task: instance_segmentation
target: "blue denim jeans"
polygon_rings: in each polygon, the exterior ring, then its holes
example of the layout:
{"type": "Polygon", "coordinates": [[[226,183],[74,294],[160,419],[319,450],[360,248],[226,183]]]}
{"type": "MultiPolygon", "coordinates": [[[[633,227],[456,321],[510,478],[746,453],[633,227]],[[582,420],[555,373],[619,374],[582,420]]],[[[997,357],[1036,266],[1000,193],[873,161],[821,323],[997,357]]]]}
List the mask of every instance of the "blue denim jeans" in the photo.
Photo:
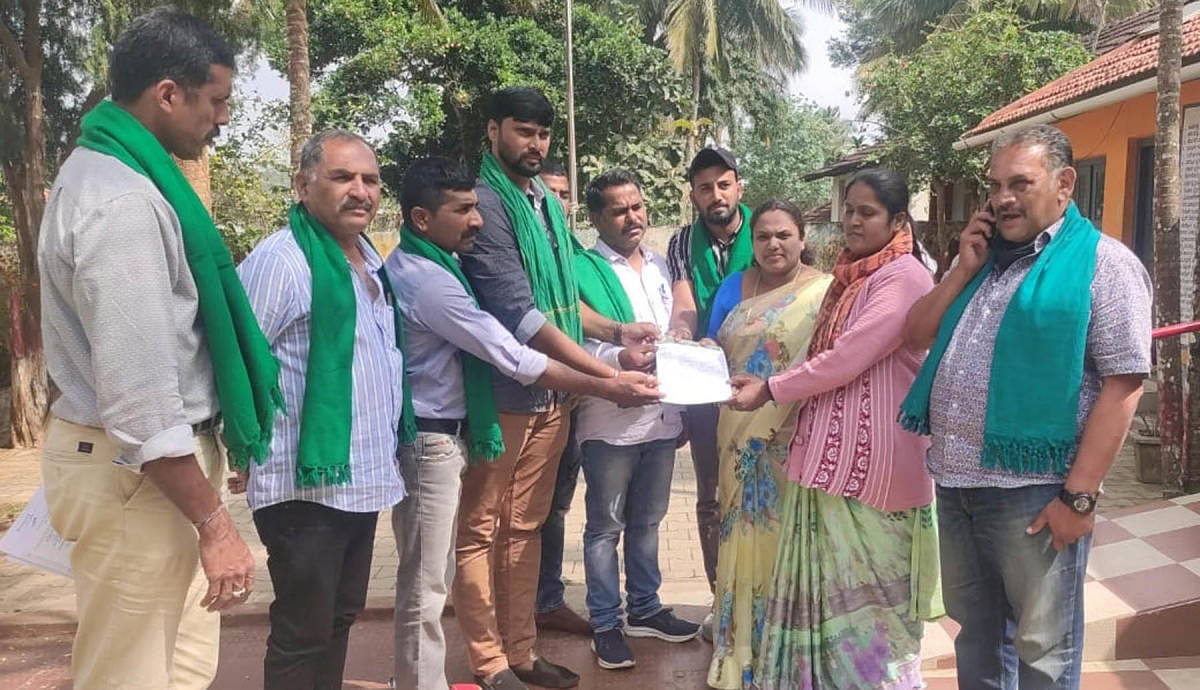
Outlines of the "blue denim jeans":
{"type": "Polygon", "coordinates": [[[621,627],[621,604],[617,546],[624,532],[624,557],[628,615],[641,618],[654,615],[663,608],[657,593],[662,581],[658,561],[658,527],[668,508],[675,453],[675,438],[629,446],[614,446],[601,441],[587,441],[582,444],[582,464],[586,485],[586,523],[583,537],[585,576],[587,587],[586,601],[593,630],[597,632],[621,627]]]}
{"type": "Polygon", "coordinates": [[[1022,487],[1017,489],[983,488],[960,489],[937,487],[943,594],[948,615],[963,627],[955,640],[960,690],[1075,690],[1079,688],[1085,617],[1083,595],[1087,561],[1091,540],[1090,534],[1058,553],[1053,548],[1049,527],[1034,535],[1027,535],[1025,529],[1061,490],[1061,484],[1022,487]]]}
{"type": "Polygon", "coordinates": [[[566,446],[562,453],[556,477],[555,488],[550,511],[541,529],[541,556],[536,604],[536,613],[543,613],[555,610],[564,606],[565,586],[562,579],[562,565],[564,552],[565,518],[573,500],[581,464],[581,455],[575,440],[576,418],[572,412],[570,430],[566,446]]]}

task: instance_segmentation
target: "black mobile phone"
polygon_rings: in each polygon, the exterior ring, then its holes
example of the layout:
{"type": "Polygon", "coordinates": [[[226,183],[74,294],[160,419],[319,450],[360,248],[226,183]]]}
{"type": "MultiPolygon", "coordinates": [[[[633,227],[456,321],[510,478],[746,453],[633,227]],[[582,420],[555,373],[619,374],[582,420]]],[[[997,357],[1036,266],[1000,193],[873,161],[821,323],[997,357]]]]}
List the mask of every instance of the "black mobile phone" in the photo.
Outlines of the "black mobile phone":
{"type": "MultiPolygon", "coordinates": [[[[987,224],[990,226],[990,235],[989,239],[994,241],[998,234],[995,222],[994,221],[987,224]]],[[[995,218],[995,210],[990,200],[985,204],[984,210],[995,218]]]]}

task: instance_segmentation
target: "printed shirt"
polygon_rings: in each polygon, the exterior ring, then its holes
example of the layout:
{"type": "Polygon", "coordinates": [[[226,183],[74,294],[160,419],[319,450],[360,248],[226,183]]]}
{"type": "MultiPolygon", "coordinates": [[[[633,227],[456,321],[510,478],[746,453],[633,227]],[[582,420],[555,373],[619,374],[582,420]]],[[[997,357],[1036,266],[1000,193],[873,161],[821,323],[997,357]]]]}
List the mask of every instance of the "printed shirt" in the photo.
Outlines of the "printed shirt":
{"type": "MultiPolygon", "coordinates": [[[[1036,237],[1034,254],[1017,260],[1002,273],[996,268],[985,279],[963,313],[945,353],[933,383],[930,405],[931,446],[926,457],[927,468],[938,485],[954,488],[1016,488],[1029,485],[1059,483],[1065,475],[1011,473],[999,468],[982,468],[981,456],[995,338],[1007,306],[1040,254],[1061,227],[1061,219],[1036,237]]],[[[1102,236],[1098,245],[1095,271],[1091,286],[1091,313],[1086,340],[1084,368],[1077,420],[1080,436],[1100,391],[1103,377],[1126,374],[1145,374],[1151,370],[1151,281],[1143,265],[1131,251],[1114,238],[1102,236]]]]}
{"type": "MultiPolygon", "coordinates": [[[[688,224],[680,227],[671,237],[668,243],[667,262],[672,283],[683,280],[693,281],[692,272],[691,240],[694,229],[693,224],[688,224]]],[[[736,236],[736,231],[727,243],[723,243],[711,238],[710,243],[714,250],[718,271],[725,276],[729,255],[736,236]]],[[[707,323],[697,327],[697,337],[706,330],[707,323]]]]}
{"type": "Polygon", "coordinates": [[[280,383],[287,411],[278,413],[268,457],[261,465],[251,463],[247,494],[252,511],[289,500],[309,501],[348,512],[374,512],[392,507],[406,496],[397,461],[398,429],[403,403],[403,356],[395,345],[394,315],[376,273],[383,263],[366,239],[359,237],[359,246],[366,261],[367,277],[375,284],[374,298],[358,272],[352,269],[356,306],[352,376],[351,482],[338,486],[296,487],[296,468],[311,330],[322,325],[311,323],[312,281],[310,267],[288,227],[264,239],[238,268],[253,310],[281,366],[280,383]]]}

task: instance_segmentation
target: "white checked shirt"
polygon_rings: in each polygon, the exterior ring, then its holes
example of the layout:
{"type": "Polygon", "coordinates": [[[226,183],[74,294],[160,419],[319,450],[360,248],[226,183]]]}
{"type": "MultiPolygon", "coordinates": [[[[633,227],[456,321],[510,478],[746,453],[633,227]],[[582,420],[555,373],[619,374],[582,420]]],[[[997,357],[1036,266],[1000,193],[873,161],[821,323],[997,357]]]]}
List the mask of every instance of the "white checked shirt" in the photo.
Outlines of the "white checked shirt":
{"type": "Polygon", "coordinates": [[[393,507],[406,495],[397,460],[398,426],[402,410],[403,356],[395,346],[394,318],[376,273],[383,263],[364,238],[358,241],[377,295],[373,298],[358,271],[352,271],[356,304],[352,396],[352,421],[350,454],[351,482],[337,486],[296,487],[296,467],[311,330],[311,271],[289,228],[284,228],[261,242],[237,269],[255,314],[281,366],[280,382],[288,413],[278,413],[268,457],[261,466],[251,463],[247,494],[252,511],[289,500],[303,500],[350,512],[374,512],[393,507]]]}
{"type": "MultiPolygon", "coordinates": [[[[670,405],[654,404],[642,407],[622,408],[607,400],[585,395],[580,401],[576,421],[576,440],[580,443],[589,440],[599,440],[613,445],[624,446],[677,437],[683,429],[678,408],[670,405]]],[[[635,321],[654,323],[665,333],[668,327],[673,302],[669,272],[665,260],[645,246],[640,247],[644,264],[639,274],[627,260],[599,239],[594,249],[607,260],[619,279],[632,307],[635,321]]],[[[587,338],[584,343],[585,348],[601,360],[619,369],[618,354],[622,348],[587,338]]]]}

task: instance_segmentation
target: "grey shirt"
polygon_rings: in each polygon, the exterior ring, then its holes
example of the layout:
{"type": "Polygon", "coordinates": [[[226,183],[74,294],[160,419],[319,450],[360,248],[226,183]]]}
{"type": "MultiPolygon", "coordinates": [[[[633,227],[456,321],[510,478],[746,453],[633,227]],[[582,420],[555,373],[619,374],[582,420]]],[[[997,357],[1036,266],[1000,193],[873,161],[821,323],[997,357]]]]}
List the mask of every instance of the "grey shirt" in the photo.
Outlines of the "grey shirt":
{"type": "MultiPolygon", "coordinates": [[[[526,343],[546,324],[546,319],[536,306],[510,219],[498,194],[480,180],[476,187],[483,224],[472,250],[461,255],[462,268],[483,310],[491,314],[522,344],[526,343]]],[[[497,407],[500,411],[521,414],[546,411],[559,395],[536,385],[525,385],[504,375],[493,376],[497,407]]],[[[529,200],[543,226],[549,226],[546,218],[547,204],[560,202],[552,197],[548,197],[538,183],[530,187],[529,200]]],[[[554,237],[550,235],[551,243],[555,244],[554,237]]]]}
{"type": "MultiPolygon", "coordinates": [[[[982,283],[960,319],[938,369],[931,392],[930,415],[932,443],[927,454],[928,471],[939,485],[958,488],[996,487],[1007,488],[1062,482],[1064,475],[1035,475],[1010,473],[998,468],[983,468],[980,462],[994,344],[1005,309],[1040,254],[1062,225],[1060,220],[1035,238],[1035,254],[1019,259],[1003,272],[995,269],[982,283]]],[[[1151,282],[1143,265],[1131,251],[1115,239],[1103,235],[1098,244],[1095,270],[1091,286],[1091,313],[1086,339],[1084,368],[1076,431],[1081,435],[1106,376],[1149,373],[1151,366],[1151,282]]]]}
{"type": "Polygon", "coordinates": [[[62,393],[50,409],[55,416],[73,423],[102,428],[121,448],[116,463],[135,470],[148,460],[189,455],[197,448],[191,426],[215,416],[218,404],[210,357],[198,317],[198,293],[186,260],[178,216],[150,180],[112,157],[79,146],[69,156],[51,190],[42,223],[37,257],[41,274],[42,329],[48,373],[62,393]]]}
{"type": "Polygon", "coordinates": [[[480,310],[460,282],[444,268],[424,258],[396,249],[384,263],[404,316],[405,358],[415,414],[419,417],[434,419],[461,420],[466,417],[466,404],[460,351],[466,351],[495,367],[497,371],[523,385],[531,384],[545,373],[549,362],[547,356],[522,344],[491,315],[480,310]]]}

